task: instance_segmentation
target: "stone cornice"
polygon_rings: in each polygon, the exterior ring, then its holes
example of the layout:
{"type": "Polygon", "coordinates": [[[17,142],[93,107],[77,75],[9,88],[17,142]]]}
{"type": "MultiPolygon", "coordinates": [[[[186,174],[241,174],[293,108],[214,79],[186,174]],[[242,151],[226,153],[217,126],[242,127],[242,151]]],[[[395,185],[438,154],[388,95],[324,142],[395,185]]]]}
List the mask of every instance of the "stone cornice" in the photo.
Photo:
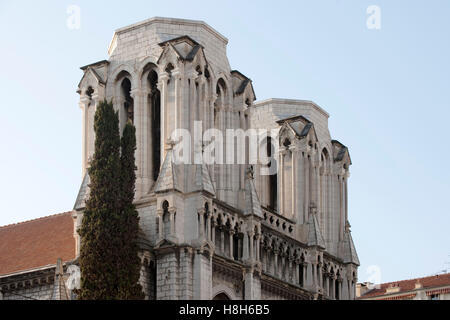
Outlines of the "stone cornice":
{"type": "Polygon", "coordinates": [[[115,31],[112,39],[108,48],[108,52],[110,55],[115,44],[118,35],[128,32],[132,30],[144,27],[150,25],[160,23],[162,24],[188,26],[194,26],[201,27],[219,40],[225,45],[229,44],[228,43],[228,39],[203,21],[182,19],[170,18],[159,17],[155,17],[118,29],[115,31]]]}
{"type": "Polygon", "coordinates": [[[316,110],[326,117],[329,118],[329,114],[322,108],[314,102],[313,101],[305,100],[285,99],[273,98],[254,102],[252,106],[255,107],[259,107],[264,106],[270,104],[278,104],[299,105],[307,105],[311,106],[316,110]]]}

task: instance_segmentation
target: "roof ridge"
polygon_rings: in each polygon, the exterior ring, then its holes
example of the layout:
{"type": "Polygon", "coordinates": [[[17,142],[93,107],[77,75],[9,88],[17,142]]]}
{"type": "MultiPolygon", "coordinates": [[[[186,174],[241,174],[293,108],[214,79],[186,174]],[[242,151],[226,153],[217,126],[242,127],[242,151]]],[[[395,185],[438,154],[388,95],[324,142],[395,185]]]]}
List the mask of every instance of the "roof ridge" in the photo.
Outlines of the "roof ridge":
{"type": "Polygon", "coordinates": [[[35,222],[35,221],[47,219],[62,215],[69,214],[67,213],[72,213],[72,211],[67,211],[65,212],[59,213],[47,216],[41,217],[36,218],[19,222],[9,224],[1,226],[0,225],[0,229],[11,227],[24,224],[26,223],[35,222]]]}

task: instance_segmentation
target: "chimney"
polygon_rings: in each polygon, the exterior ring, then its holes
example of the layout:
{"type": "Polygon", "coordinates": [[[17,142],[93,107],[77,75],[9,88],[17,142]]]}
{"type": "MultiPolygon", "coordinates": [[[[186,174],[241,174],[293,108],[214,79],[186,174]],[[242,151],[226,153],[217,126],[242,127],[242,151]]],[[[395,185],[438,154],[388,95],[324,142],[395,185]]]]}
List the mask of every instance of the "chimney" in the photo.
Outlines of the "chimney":
{"type": "Polygon", "coordinates": [[[366,282],[362,283],[357,283],[356,288],[356,298],[358,298],[365,294],[366,293],[373,288],[373,284],[369,282],[366,282]]]}
{"type": "Polygon", "coordinates": [[[419,289],[423,288],[423,286],[420,281],[419,278],[415,284],[415,289],[419,289]]]}

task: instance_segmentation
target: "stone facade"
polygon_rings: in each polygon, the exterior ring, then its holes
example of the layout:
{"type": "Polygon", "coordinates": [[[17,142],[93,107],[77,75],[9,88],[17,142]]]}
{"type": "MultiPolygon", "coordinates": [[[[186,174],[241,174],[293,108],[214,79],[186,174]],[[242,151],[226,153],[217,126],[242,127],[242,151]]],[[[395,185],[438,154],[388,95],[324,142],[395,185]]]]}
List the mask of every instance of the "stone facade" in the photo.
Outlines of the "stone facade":
{"type": "MultiPolygon", "coordinates": [[[[116,31],[109,47],[109,59],[83,67],[84,75],[79,85],[80,104],[83,114],[83,147],[82,166],[84,175],[94,149],[93,119],[97,103],[103,99],[112,100],[119,113],[121,129],[129,118],[137,128],[137,173],[136,202],[141,220],[143,255],[148,257],[142,268],[153,268],[143,271],[142,280],[148,299],[212,299],[217,296],[235,299],[354,299],[359,263],[350,233],[347,214],[347,182],[351,161],[347,148],[339,142],[332,140],[328,128],[328,113],[311,101],[273,99],[257,102],[251,80],[239,72],[231,69],[226,54],[227,39],[203,22],[162,18],[153,18],[116,31]],[[202,121],[202,134],[208,129],[274,129],[280,146],[276,156],[278,173],[269,177],[257,174],[264,165],[257,163],[249,175],[248,144],[245,150],[247,164],[175,164],[173,144],[168,144],[175,129],[194,131],[195,121],[202,121]]],[[[84,199],[88,194],[87,183],[83,183],[75,207],[77,226],[81,223],[84,199]]],[[[225,145],[232,142],[225,137],[225,145]]]]}
{"type": "MultiPolygon", "coordinates": [[[[241,73],[230,68],[226,52],[228,40],[204,22],[163,18],[153,18],[116,31],[109,47],[109,59],[82,67],[84,74],[79,84],[80,104],[83,127],[82,168],[84,177],[73,211],[75,229],[81,225],[85,200],[89,195],[87,169],[94,150],[93,120],[97,104],[104,99],[111,100],[119,114],[121,129],[129,118],[136,125],[137,143],[136,160],[137,177],[135,202],[140,215],[142,272],[141,280],[147,299],[354,299],[359,263],[348,224],[347,183],[351,162],[347,147],[332,139],[328,129],[328,113],[311,101],[273,99],[257,102],[251,80],[241,73]],[[270,130],[279,147],[269,154],[275,159],[276,173],[271,175],[259,174],[268,164],[260,162],[250,165],[251,143],[243,143],[245,161],[241,163],[176,163],[176,148],[172,133],[178,128],[193,132],[197,121],[202,121],[201,135],[211,129],[270,130]]],[[[205,145],[194,144],[191,156],[205,153],[205,145]]],[[[231,137],[223,137],[225,147],[232,143],[231,137]]],[[[267,142],[257,141],[261,149],[267,142]]],[[[79,253],[79,238],[75,233],[79,253]]],[[[230,154],[226,149],[224,159],[230,154]]]]}

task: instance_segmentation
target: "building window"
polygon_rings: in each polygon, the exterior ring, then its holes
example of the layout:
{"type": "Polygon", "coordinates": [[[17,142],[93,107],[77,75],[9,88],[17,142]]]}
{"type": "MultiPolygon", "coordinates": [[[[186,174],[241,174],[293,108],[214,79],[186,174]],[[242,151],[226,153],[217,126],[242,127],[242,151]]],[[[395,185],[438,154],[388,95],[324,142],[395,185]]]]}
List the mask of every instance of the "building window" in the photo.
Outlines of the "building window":
{"type": "Polygon", "coordinates": [[[440,298],[438,294],[432,294],[434,295],[430,295],[430,300],[440,300],[440,298]]]}
{"type": "Polygon", "coordinates": [[[152,171],[153,179],[155,182],[158,178],[160,172],[161,160],[161,109],[160,92],[157,87],[158,79],[158,75],[153,69],[148,76],[148,80],[150,88],[149,100],[150,112],[150,117],[152,124],[151,136],[152,138],[152,155],[153,169],[152,171]]]}
{"type": "MultiPolygon", "coordinates": [[[[275,211],[277,210],[277,191],[278,177],[277,173],[273,173],[275,174],[269,175],[269,208],[275,211]]],[[[272,146],[272,138],[268,136],[267,141],[267,156],[270,160],[274,155],[274,149],[272,146]]]]}
{"type": "Polygon", "coordinates": [[[122,82],[121,86],[124,99],[124,107],[127,117],[127,122],[129,119],[132,123],[134,120],[134,104],[133,99],[131,96],[131,83],[129,79],[125,78],[122,82]]]}
{"type": "Polygon", "coordinates": [[[299,283],[300,287],[304,287],[304,280],[303,282],[304,276],[304,265],[302,262],[299,266],[299,276],[298,274],[299,283]]]}

